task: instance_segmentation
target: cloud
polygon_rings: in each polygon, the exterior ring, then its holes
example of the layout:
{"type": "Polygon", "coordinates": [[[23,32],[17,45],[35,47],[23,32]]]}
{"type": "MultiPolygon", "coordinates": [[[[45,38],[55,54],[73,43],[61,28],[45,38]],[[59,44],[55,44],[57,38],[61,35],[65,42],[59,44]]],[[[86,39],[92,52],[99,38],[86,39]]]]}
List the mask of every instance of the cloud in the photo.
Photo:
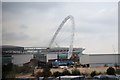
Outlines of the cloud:
{"type": "Polygon", "coordinates": [[[21,33],[3,33],[2,37],[3,35],[3,40],[9,41],[13,41],[22,40],[29,39],[29,36],[25,34],[21,33]]]}
{"type": "MultiPolygon", "coordinates": [[[[75,39],[74,46],[83,47],[87,47],[86,51],[89,52],[98,50],[94,48],[99,48],[99,50],[108,52],[111,51],[110,45],[115,44],[117,48],[117,31],[118,27],[117,20],[118,15],[117,14],[117,3],[101,2],[77,2],[67,2],[69,3],[63,2],[56,3],[54,2],[7,2],[3,2],[2,8],[3,14],[3,39],[5,42],[5,44],[10,44],[26,46],[48,46],[55,32],[64,18],[69,15],[73,15],[75,22],[75,39]]],[[[58,43],[66,45],[66,41],[62,41],[66,38],[69,39],[71,34],[71,22],[67,21],[63,27],[58,35],[56,40],[58,43]]]]}
{"type": "Polygon", "coordinates": [[[25,29],[29,28],[25,25],[21,25],[20,28],[25,29]]]}
{"type": "Polygon", "coordinates": [[[50,2],[3,2],[2,7],[3,5],[2,10],[3,8],[3,12],[8,12],[17,14],[29,11],[29,10],[38,11],[39,12],[40,10],[41,14],[43,11],[43,13],[47,11],[49,12],[49,10],[53,9],[56,7],[54,6],[59,7],[59,3],[52,2],[48,3],[50,2]]]}

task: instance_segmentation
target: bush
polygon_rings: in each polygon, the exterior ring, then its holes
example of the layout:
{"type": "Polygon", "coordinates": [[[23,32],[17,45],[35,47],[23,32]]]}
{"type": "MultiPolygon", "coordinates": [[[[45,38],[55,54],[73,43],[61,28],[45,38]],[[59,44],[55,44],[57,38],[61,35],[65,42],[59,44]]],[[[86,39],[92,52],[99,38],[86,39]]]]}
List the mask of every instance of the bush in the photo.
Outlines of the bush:
{"type": "Polygon", "coordinates": [[[50,68],[44,68],[43,71],[40,71],[40,70],[35,73],[35,76],[38,77],[48,77],[52,75],[51,70],[50,72],[50,68]]]}
{"type": "Polygon", "coordinates": [[[15,76],[18,72],[19,69],[18,68],[20,67],[12,63],[10,63],[6,65],[2,65],[2,77],[3,79],[8,78],[15,78],[15,76]]]}
{"type": "Polygon", "coordinates": [[[53,75],[55,77],[61,76],[63,74],[61,72],[57,71],[58,72],[54,72],[53,75]]]}
{"type": "Polygon", "coordinates": [[[96,76],[97,75],[96,71],[92,71],[90,75],[92,77],[96,76]]]}
{"type": "Polygon", "coordinates": [[[65,75],[71,75],[70,71],[66,69],[64,69],[62,73],[63,77],[65,75]]]}
{"type": "Polygon", "coordinates": [[[41,77],[42,76],[42,72],[40,70],[36,72],[35,75],[37,77],[41,77]]]}
{"type": "Polygon", "coordinates": [[[50,72],[50,68],[44,68],[42,72],[42,76],[44,77],[48,77],[52,75],[51,70],[50,72]]]}
{"type": "Polygon", "coordinates": [[[72,75],[80,75],[80,71],[77,69],[73,69],[72,71],[72,75]]]}
{"type": "Polygon", "coordinates": [[[24,66],[19,66],[12,63],[10,63],[6,65],[2,65],[2,78],[7,78],[5,77],[10,78],[8,77],[12,78],[10,77],[14,78],[16,74],[23,73],[23,74],[30,73],[33,71],[33,68],[29,66],[26,66],[22,65],[24,66]]]}
{"type": "Polygon", "coordinates": [[[116,74],[120,74],[120,69],[116,69],[116,74]]]}
{"type": "Polygon", "coordinates": [[[107,74],[110,75],[115,75],[115,69],[111,67],[110,66],[107,70],[107,74]]]}
{"type": "Polygon", "coordinates": [[[21,73],[26,74],[26,73],[30,73],[34,70],[29,66],[26,66],[22,65],[24,66],[19,66],[17,70],[17,73],[21,73]]]}

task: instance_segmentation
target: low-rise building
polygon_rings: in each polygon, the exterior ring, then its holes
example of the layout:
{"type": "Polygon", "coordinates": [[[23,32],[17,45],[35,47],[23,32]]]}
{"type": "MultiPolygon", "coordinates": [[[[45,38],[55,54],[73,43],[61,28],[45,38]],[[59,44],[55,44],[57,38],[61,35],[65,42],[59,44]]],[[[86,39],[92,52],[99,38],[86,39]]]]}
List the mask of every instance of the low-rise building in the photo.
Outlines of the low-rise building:
{"type": "Polygon", "coordinates": [[[93,66],[109,66],[120,65],[120,60],[119,62],[120,54],[116,54],[104,53],[98,53],[100,54],[96,53],[97,54],[93,53],[95,54],[84,54],[80,55],[80,63],[83,64],[88,64],[92,67],[93,66]]]}

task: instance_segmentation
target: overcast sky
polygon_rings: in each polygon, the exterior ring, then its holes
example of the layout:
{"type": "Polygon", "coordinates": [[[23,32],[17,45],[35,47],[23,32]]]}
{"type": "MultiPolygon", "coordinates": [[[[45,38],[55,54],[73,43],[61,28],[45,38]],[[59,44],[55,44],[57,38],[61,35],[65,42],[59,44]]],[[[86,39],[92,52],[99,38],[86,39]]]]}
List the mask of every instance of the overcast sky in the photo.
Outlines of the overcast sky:
{"type": "MultiPolygon", "coordinates": [[[[75,24],[75,28],[74,47],[81,47],[86,49],[85,52],[88,53],[95,53],[104,52],[104,53],[108,52],[113,53],[114,51],[112,46],[114,46],[114,47],[117,52],[118,48],[118,3],[116,2],[65,2],[61,2],[57,3],[53,2],[3,2],[2,5],[2,13],[3,19],[2,17],[3,27],[2,34],[3,44],[10,45],[26,46],[26,47],[30,46],[37,47],[48,47],[49,44],[55,32],[59,26],[60,24],[64,19],[66,17],[71,14],[74,18],[75,24]]],[[[60,32],[56,40],[57,45],[62,44],[60,45],[65,46],[70,45],[66,42],[69,40],[71,32],[71,24],[70,20],[68,20],[60,32]]]]}

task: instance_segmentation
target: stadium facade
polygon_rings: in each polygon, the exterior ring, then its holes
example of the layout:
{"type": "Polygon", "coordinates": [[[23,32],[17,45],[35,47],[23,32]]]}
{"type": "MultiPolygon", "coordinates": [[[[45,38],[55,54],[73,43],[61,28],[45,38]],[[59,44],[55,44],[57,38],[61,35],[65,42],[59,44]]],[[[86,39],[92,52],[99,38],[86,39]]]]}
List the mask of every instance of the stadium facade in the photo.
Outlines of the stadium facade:
{"type": "MultiPolygon", "coordinates": [[[[41,62],[51,62],[51,61],[55,62],[57,60],[68,60],[68,52],[69,48],[65,47],[56,47],[52,48],[38,47],[27,47],[11,46],[2,46],[2,61],[3,65],[5,64],[12,63],[18,65],[22,65],[26,63],[30,62],[31,59],[35,59],[41,62]]],[[[84,65],[89,64],[91,67],[97,65],[95,66],[100,66],[100,65],[102,66],[106,65],[110,66],[109,65],[113,66],[115,64],[120,65],[120,54],[116,53],[118,54],[103,53],[105,54],[101,53],[97,54],[83,54],[84,48],[73,48],[73,54],[78,55],[79,60],[78,58],[80,64],[84,65]]],[[[70,56],[73,57],[73,56],[74,55],[70,56]]],[[[75,61],[72,59],[71,59],[71,60],[75,61]]],[[[76,57],[75,59],[77,59],[76,57]]]]}
{"type": "MultiPolygon", "coordinates": [[[[37,47],[27,47],[11,46],[3,46],[2,49],[2,60],[3,64],[11,63],[12,62],[14,64],[21,65],[28,62],[32,59],[35,59],[42,62],[46,62],[58,60],[63,60],[64,58],[64,60],[68,58],[68,54],[69,48],[65,47],[57,47],[53,48],[37,47]]],[[[82,52],[86,49],[80,48],[73,48],[73,54],[80,55],[78,54],[82,54],[82,52]]]]}

